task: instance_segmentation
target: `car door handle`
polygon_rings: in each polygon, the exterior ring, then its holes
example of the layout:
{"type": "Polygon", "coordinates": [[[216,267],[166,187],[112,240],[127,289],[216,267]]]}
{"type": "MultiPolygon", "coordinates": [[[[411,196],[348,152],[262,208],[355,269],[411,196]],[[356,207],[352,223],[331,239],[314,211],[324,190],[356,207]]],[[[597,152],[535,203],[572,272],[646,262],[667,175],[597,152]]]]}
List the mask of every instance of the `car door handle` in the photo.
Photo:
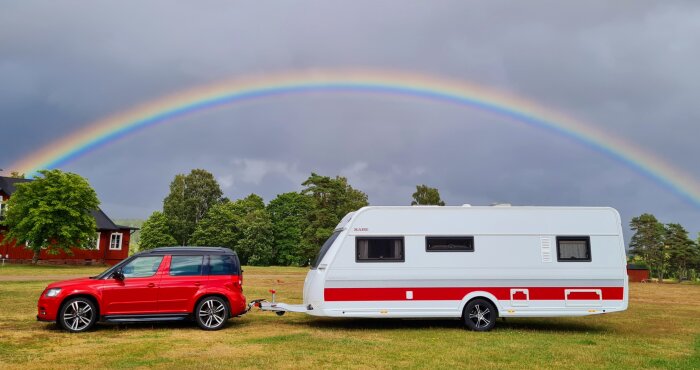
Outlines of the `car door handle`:
{"type": "Polygon", "coordinates": [[[150,288],[155,287],[155,284],[154,283],[150,283],[146,286],[150,288]]]}
{"type": "Polygon", "coordinates": [[[196,286],[200,286],[202,284],[199,282],[194,282],[195,287],[196,286]]]}

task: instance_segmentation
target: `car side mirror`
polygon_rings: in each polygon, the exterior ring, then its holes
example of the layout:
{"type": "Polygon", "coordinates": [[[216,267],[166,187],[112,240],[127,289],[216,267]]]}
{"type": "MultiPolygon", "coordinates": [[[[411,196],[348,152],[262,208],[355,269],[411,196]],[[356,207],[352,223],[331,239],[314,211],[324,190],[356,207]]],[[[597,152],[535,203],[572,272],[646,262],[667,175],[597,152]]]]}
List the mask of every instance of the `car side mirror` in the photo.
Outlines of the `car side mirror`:
{"type": "Polygon", "coordinates": [[[112,277],[117,280],[121,281],[124,280],[125,277],[121,269],[119,269],[112,273],[112,277]]]}

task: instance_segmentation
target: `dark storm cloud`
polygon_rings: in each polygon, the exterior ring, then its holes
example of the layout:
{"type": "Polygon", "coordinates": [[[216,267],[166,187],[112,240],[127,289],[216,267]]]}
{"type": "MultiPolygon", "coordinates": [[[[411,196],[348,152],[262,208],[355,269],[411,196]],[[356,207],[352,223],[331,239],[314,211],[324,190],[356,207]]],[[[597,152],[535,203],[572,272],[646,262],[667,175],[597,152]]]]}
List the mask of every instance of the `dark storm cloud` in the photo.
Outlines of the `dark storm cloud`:
{"type": "MultiPolygon", "coordinates": [[[[18,2],[5,3],[0,14],[0,120],[4,134],[2,167],[57,138],[102,117],[179,90],[238,76],[290,70],[343,67],[409,70],[479,83],[515,93],[569,114],[629,140],[700,178],[698,135],[700,79],[695,71],[700,60],[700,5],[695,2],[629,1],[576,3],[556,1],[432,1],[428,2],[360,1],[345,3],[322,1],[282,2],[18,2]]],[[[655,212],[665,221],[681,221],[692,231],[700,228],[699,210],[635,171],[569,139],[469,109],[430,102],[362,96],[316,95],[267,100],[196,115],[138,133],[95,152],[64,167],[90,178],[109,212],[121,217],[143,217],[160,206],[172,176],[198,166],[214,172],[232,199],[256,191],[268,200],[277,193],[297,189],[310,171],[348,176],[355,186],[367,191],[373,204],[408,204],[415,183],[438,185],[449,204],[502,202],[551,205],[612,205],[621,210],[625,219],[645,211],[655,212]]]]}

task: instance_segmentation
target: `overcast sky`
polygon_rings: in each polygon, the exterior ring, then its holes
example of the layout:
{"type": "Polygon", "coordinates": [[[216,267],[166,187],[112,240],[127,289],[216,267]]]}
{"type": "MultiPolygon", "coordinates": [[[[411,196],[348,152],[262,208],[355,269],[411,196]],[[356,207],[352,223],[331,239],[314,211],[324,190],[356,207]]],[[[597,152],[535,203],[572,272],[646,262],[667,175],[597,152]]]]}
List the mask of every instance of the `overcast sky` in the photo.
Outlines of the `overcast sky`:
{"type": "MultiPolygon", "coordinates": [[[[696,1],[414,1],[135,1],[0,1],[0,168],[104,117],[174,92],[234,77],[316,69],[355,68],[408,71],[485,85],[527,98],[622,137],[700,179],[700,69],[700,2],[696,1]]],[[[278,193],[297,190],[310,172],[347,176],[352,185],[366,192],[374,205],[408,205],[417,183],[438,187],[448,205],[506,203],[517,205],[613,206],[621,211],[624,223],[641,212],[652,212],[665,222],[681,222],[695,235],[700,229],[700,209],[626,166],[567,138],[475,110],[441,103],[359,94],[312,94],[262,100],[197,114],[143,131],[95,151],[62,167],[87,177],[100,195],[102,206],[113,218],[144,217],[160,207],[173,175],[201,167],[214,173],[230,199],[256,192],[268,201],[278,193]]]]}

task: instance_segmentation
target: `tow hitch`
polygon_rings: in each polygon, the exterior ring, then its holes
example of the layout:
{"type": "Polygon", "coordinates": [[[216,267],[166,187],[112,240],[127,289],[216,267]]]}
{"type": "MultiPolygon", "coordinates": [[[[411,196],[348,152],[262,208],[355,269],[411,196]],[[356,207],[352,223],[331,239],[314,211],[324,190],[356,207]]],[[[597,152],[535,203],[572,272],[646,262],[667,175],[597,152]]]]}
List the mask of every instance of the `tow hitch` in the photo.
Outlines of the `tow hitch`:
{"type": "Polygon", "coordinates": [[[305,313],[313,309],[312,305],[305,306],[302,304],[292,305],[294,304],[278,303],[275,300],[276,290],[272,289],[268,291],[272,294],[272,301],[270,302],[264,299],[256,299],[251,301],[248,305],[246,312],[250,311],[253,307],[257,307],[263,311],[270,311],[274,312],[279,316],[283,316],[287,312],[298,312],[305,313]]]}

